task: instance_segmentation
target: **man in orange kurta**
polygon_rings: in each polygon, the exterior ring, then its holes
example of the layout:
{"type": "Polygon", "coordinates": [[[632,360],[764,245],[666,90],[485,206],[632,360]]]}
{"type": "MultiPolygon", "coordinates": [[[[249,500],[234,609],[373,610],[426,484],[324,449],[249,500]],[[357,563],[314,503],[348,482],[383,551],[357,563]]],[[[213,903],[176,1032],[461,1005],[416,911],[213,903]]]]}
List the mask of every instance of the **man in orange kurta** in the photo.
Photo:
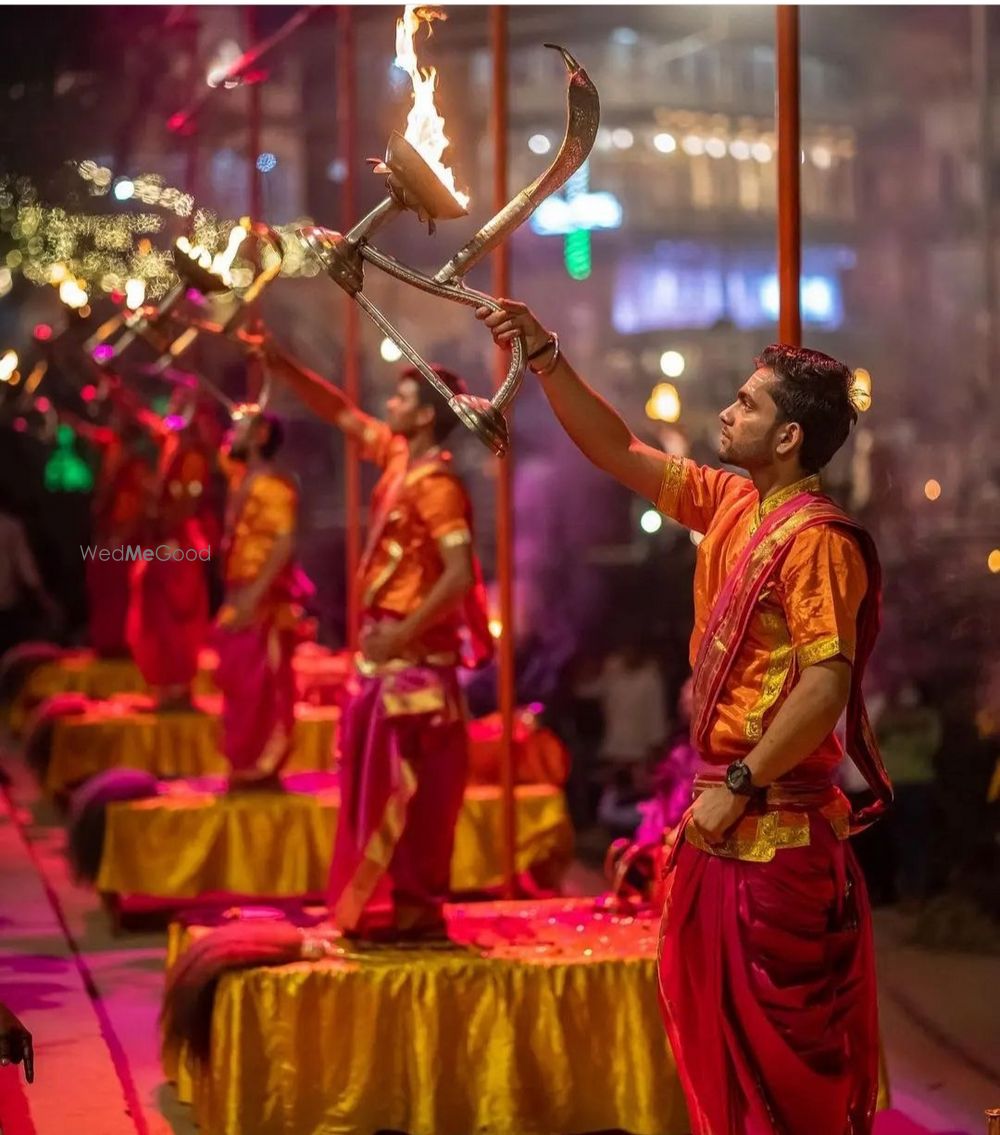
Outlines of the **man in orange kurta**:
{"type": "Polygon", "coordinates": [[[692,738],[701,759],[694,798],[668,865],[659,965],[661,1004],[696,1135],[862,1135],[872,1130],[878,1075],[877,1011],[870,917],[864,883],[845,837],[884,807],[892,793],[864,711],[860,682],[877,633],[880,592],[879,564],[871,539],[822,493],[818,474],[846,439],[857,414],[851,401],[852,372],[825,354],[789,346],[769,346],[721,418],[720,460],[747,469],[747,478],[658,452],[635,438],[618,415],[578,377],[562,355],[558,343],[522,304],[503,300],[503,312],[478,312],[502,344],[521,333],[548,398],[566,431],[589,458],[678,521],[701,533],[695,581],[692,738]],[[833,730],[846,708],[848,750],[877,797],[868,814],[854,817],[832,774],[843,755],[833,730]]]}
{"type": "MultiPolygon", "coordinates": [[[[404,372],[388,404],[385,424],[359,412],[340,391],[280,353],[271,352],[271,372],[288,382],[310,408],[360,442],[362,455],[383,471],[373,494],[368,538],[358,577],[363,622],[356,678],[341,722],[339,771],[341,800],[328,892],[331,913],[345,932],[359,936],[390,939],[435,936],[443,931],[442,905],[448,893],[454,833],[466,781],[467,747],[464,706],[456,675],[464,643],[471,643],[474,665],[488,656],[490,645],[483,593],[472,551],[471,503],[442,445],[456,420],[444,401],[413,371],[404,372]]],[[[462,389],[460,379],[439,368],[438,373],[456,393],[462,389]]]]}
{"type": "Polygon", "coordinates": [[[192,707],[192,685],[197,672],[199,655],[209,628],[208,562],[218,541],[218,523],[211,507],[210,485],[214,474],[217,427],[211,405],[198,403],[189,421],[172,414],[161,420],[147,411],[142,418],[158,447],[158,461],[147,500],[143,537],[143,556],[132,565],[126,636],[135,661],[161,709],[186,709],[192,707]]]}
{"type": "Polygon", "coordinates": [[[300,603],[312,593],[311,584],[295,563],[294,552],[299,510],[299,489],[293,479],[279,471],[273,463],[283,441],[283,427],[278,419],[250,407],[239,410],[221,459],[229,481],[224,548],[224,602],[217,616],[213,643],[220,658],[215,678],[223,697],[223,751],[231,767],[230,789],[280,788],[280,774],[292,751],[295,699],[294,650],[306,627],[300,603]]]}
{"type": "Polygon", "coordinates": [[[91,509],[94,552],[86,562],[86,587],[88,603],[88,637],[91,648],[102,657],[127,656],[126,625],[131,557],[141,537],[143,514],[152,473],[149,463],[141,451],[142,434],[137,425],[117,410],[108,425],[101,426],[64,412],[59,415],[98,452],[99,458],[91,509]]]}

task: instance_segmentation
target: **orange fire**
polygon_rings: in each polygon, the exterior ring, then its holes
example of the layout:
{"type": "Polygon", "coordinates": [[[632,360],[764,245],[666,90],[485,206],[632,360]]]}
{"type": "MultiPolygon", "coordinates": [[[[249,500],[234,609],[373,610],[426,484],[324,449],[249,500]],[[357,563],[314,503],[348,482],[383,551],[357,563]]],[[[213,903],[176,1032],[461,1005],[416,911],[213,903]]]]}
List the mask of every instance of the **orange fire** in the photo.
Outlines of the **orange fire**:
{"type": "Polygon", "coordinates": [[[437,83],[436,68],[419,68],[415,45],[415,36],[421,25],[426,22],[429,30],[433,20],[447,18],[441,10],[431,7],[407,5],[402,18],[397,21],[395,65],[404,70],[412,81],[414,102],[407,119],[405,138],[421,155],[446,187],[464,208],[469,204],[469,196],[456,190],[454,172],[440,160],[449,143],[444,131],[444,120],[435,107],[434,94],[437,83]]]}

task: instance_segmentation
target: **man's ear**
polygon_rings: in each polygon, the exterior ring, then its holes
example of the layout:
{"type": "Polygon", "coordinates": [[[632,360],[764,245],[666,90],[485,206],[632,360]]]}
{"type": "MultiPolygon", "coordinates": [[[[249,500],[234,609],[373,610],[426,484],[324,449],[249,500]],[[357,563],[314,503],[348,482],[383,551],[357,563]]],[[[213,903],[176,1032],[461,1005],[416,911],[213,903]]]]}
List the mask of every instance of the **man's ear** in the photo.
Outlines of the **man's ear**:
{"type": "Polygon", "coordinates": [[[423,403],[418,406],[417,413],[417,421],[420,426],[432,426],[435,418],[435,412],[433,407],[423,403]]]}
{"type": "Polygon", "coordinates": [[[778,428],[776,440],[776,453],[782,457],[790,457],[800,449],[804,439],[804,432],[799,424],[795,421],[782,423],[778,428]]]}

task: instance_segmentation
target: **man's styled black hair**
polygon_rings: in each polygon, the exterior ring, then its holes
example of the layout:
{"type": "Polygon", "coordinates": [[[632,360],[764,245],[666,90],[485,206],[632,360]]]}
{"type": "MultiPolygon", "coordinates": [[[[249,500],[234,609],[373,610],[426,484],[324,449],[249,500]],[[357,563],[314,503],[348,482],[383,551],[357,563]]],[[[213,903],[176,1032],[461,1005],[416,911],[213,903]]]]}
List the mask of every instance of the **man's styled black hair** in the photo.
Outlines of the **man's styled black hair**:
{"type": "MultiPolygon", "coordinates": [[[[432,407],[434,411],[432,430],[435,443],[440,444],[446,440],[458,422],[458,418],[450,408],[442,395],[413,367],[404,370],[400,375],[400,381],[412,380],[417,383],[420,404],[432,407]]],[[[431,369],[446,384],[453,394],[466,394],[468,390],[463,380],[448,369],[438,365],[432,365],[431,369]]]]}
{"type": "Polygon", "coordinates": [[[810,473],[818,472],[829,462],[845,441],[857,419],[857,411],[849,398],[854,376],[847,366],[822,352],[783,344],[774,344],[766,347],[756,361],[756,366],[770,368],[778,380],[768,391],[777,406],[783,421],[799,423],[804,435],[799,457],[802,468],[810,473]]]}

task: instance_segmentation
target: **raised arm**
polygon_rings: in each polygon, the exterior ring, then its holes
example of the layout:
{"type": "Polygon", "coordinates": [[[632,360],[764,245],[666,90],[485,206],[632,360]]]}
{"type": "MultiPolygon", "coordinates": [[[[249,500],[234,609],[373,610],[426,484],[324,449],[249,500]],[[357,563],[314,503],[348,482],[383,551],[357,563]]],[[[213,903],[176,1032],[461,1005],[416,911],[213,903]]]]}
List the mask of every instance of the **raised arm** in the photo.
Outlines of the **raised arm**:
{"type": "Polygon", "coordinates": [[[275,377],[286,384],[310,410],[323,420],[338,427],[347,435],[361,441],[365,440],[372,421],[367,415],[360,411],[341,389],[308,368],[268,339],[263,343],[262,352],[267,365],[275,377]]]}
{"type": "Polygon", "coordinates": [[[663,477],[667,455],[635,437],[617,411],[581,379],[562,352],[556,357],[555,340],[525,305],[516,301],[502,299],[503,310],[495,313],[484,307],[477,310],[477,316],[490,328],[497,343],[507,347],[519,332],[523,334],[529,358],[546,396],[557,418],[573,442],[591,462],[646,499],[656,502],[663,477]]]}

